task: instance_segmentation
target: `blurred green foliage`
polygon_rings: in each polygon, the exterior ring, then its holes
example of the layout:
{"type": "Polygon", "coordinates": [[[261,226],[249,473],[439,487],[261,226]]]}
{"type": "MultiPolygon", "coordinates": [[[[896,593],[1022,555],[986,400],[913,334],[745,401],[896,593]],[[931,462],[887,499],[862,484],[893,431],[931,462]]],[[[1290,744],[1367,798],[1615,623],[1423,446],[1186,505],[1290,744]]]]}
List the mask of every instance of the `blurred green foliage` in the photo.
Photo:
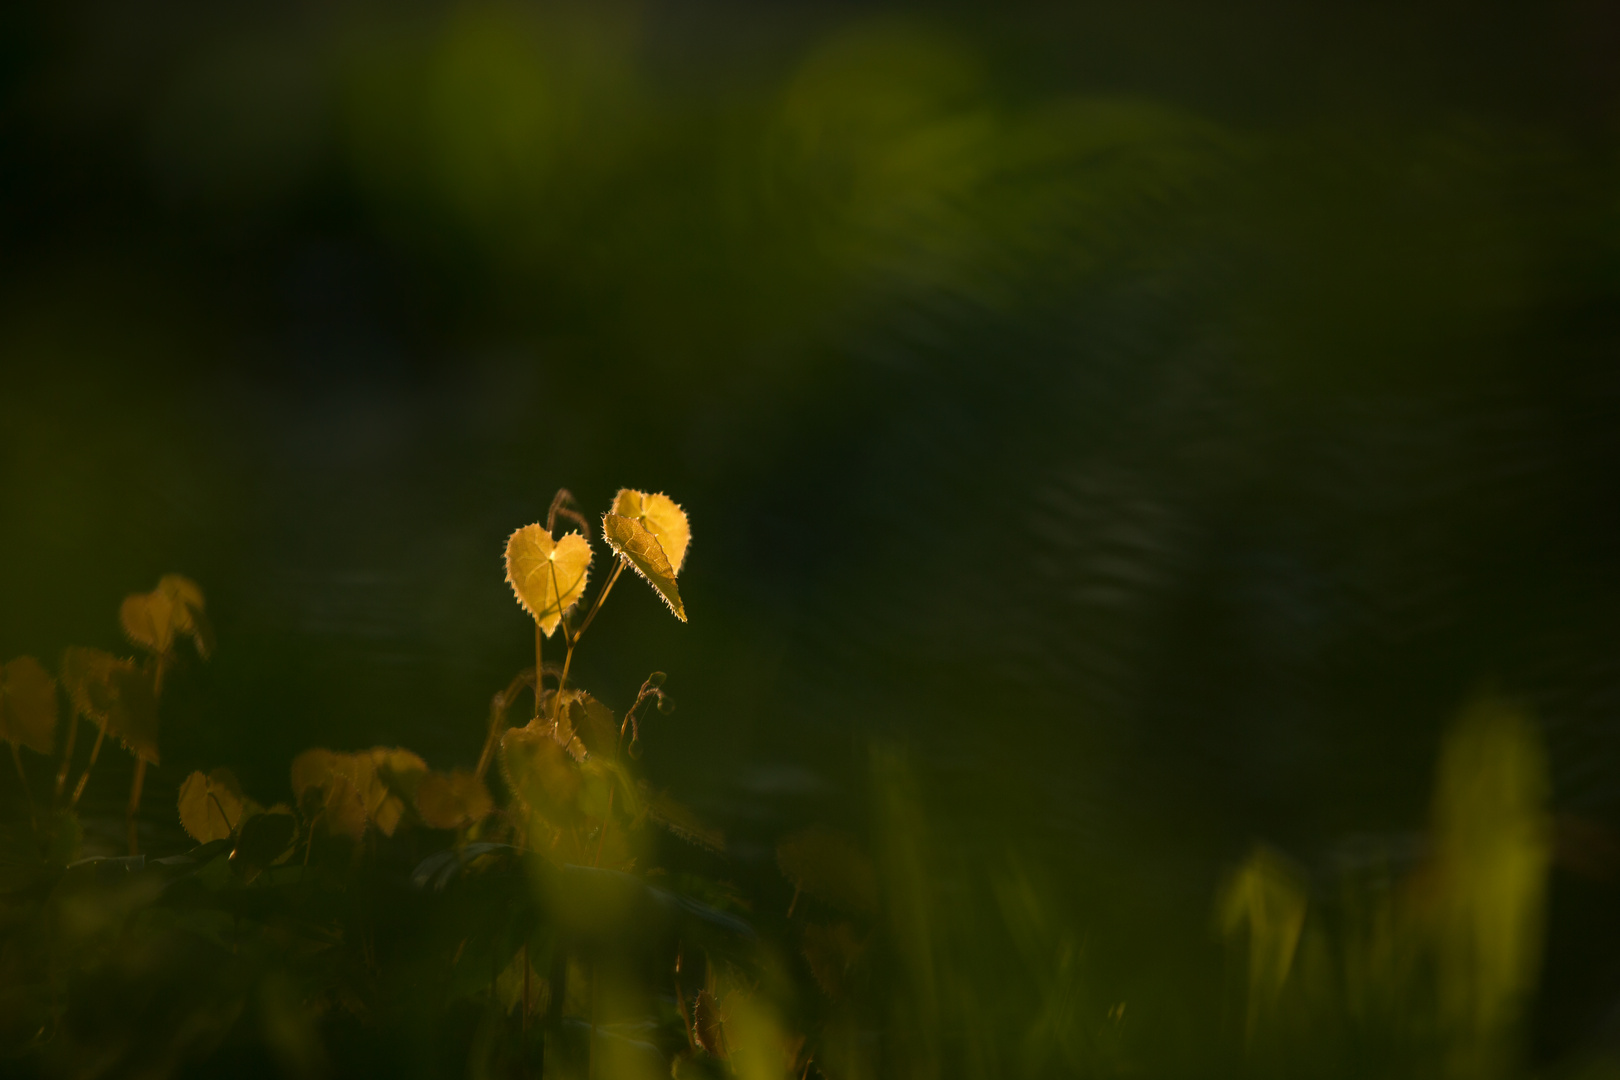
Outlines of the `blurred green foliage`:
{"type": "MultiPolygon", "coordinates": [[[[830,1076],[1511,1075],[1612,1073],[1616,289],[1613,39],[1602,5],[1541,8],[1019,4],[991,15],[963,9],[521,3],[200,8],[19,4],[0,14],[0,657],[55,657],[65,641],[128,690],[81,709],[101,732],[163,717],[136,838],[149,854],[137,869],[119,816],[137,764],[107,753],[74,815],[44,810],[30,823],[1,779],[6,1068],[61,1074],[513,1074],[549,1040],[546,1069],[577,1069],[592,1043],[600,1066],[629,1074],[776,1075],[790,1049],[830,1076]],[[562,477],[607,492],[626,474],[687,494],[706,529],[678,638],[650,594],[623,599],[615,648],[585,655],[574,677],[619,718],[655,662],[679,674],[680,725],[649,725],[644,790],[580,780],[581,820],[644,810],[638,885],[491,848],[463,866],[451,840],[504,804],[499,769],[476,753],[487,713],[527,657],[510,599],[491,570],[499,539],[562,477]],[[206,581],[220,654],[168,681],[104,651],[118,641],[109,602],[176,564],[206,581]],[[246,822],[204,802],[198,829],[240,831],[242,858],[188,841],[168,809],[181,795],[241,791],[246,822]],[[308,808],[286,765],[308,746],[375,747],[344,759],[353,777],[310,786],[308,808]],[[1428,828],[1422,802],[1447,714],[1494,677],[1528,703],[1484,702],[1445,739],[1428,828]],[[754,934],[712,983],[668,935],[754,934]],[[595,974],[551,947],[559,933],[599,946],[604,929],[652,912],[647,936],[603,947],[595,974]],[[268,864],[330,804],[341,833],[309,843],[310,871],[268,864]],[[433,764],[414,791],[395,792],[376,764],[400,744],[433,764]]],[[[8,665],[0,719],[38,806],[52,803],[8,665]]]]}

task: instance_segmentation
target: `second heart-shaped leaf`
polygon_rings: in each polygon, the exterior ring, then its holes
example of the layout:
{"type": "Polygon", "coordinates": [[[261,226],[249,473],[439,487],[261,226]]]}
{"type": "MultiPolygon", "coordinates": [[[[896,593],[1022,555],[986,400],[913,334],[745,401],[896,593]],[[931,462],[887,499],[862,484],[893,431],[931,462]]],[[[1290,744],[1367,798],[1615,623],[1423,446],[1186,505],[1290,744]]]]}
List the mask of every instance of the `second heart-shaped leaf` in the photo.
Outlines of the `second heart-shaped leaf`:
{"type": "Polygon", "coordinates": [[[592,554],[589,543],[579,533],[569,533],[556,540],[538,523],[517,529],[509,538],[506,550],[507,581],[512,587],[520,604],[535,620],[548,638],[555,631],[564,613],[580,601],[585,591],[592,554]]]}
{"type": "Polygon", "coordinates": [[[658,539],[636,519],[613,513],[603,515],[603,536],[614,552],[624,558],[636,572],[651,584],[678,618],[685,623],[687,619],[676,581],[676,573],[658,539]]]}

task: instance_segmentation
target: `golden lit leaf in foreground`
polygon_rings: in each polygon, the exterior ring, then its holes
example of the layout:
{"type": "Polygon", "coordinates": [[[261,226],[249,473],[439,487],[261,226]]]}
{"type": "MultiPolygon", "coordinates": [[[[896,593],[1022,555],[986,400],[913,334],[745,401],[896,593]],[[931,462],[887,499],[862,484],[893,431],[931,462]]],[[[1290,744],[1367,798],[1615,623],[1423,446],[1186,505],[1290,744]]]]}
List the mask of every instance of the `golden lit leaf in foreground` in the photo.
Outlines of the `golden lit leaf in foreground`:
{"type": "Polygon", "coordinates": [[[614,514],[637,521],[658,540],[674,575],[678,575],[682,568],[690,537],[688,518],[683,509],[663,493],[649,494],[631,489],[621,489],[615,497],[612,510],[614,514]]]}
{"type": "Polygon", "coordinates": [[[778,862],[783,873],[796,888],[825,902],[849,911],[870,913],[877,909],[877,890],[875,869],[870,859],[852,839],[842,834],[818,828],[812,828],[784,837],[777,845],[778,862]]]}
{"type": "Polygon", "coordinates": [[[17,746],[27,747],[43,754],[51,754],[58,709],[56,682],[35,658],[25,655],[0,666],[0,737],[17,746]]]}
{"type": "Polygon", "coordinates": [[[245,800],[237,779],[229,769],[217,768],[206,774],[195,770],[181,785],[178,801],[179,818],[185,831],[200,844],[229,838],[241,823],[245,800]]]}
{"type": "Polygon", "coordinates": [[[509,538],[506,550],[506,576],[520,604],[537,621],[546,637],[554,632],[564,613],[576,604],[584,594],[593,553],[588,542],[577,532],[567,534],[555,541],[540,524],[531,524],[516,530],[509,538]]]}
{"type": "Polygon", "coordinates": [[[448,829],[461,828],[481,820],[494,810],[494,805],[483,781],[469,770],[458,768],[449,773],[428,772],[421,780],[416,792],[416,806],[423,823],[432,828],[448,829]]]}
{"type": "Polygon", "coordinates": [[[603,515],[603,528],[604,538],[616,553],[627,560],[635,571],[652,585],[677,617],[684,623],[687,619],[677,586],[675,572],[657,538],[636,520],[613,513],[603,515]]]}

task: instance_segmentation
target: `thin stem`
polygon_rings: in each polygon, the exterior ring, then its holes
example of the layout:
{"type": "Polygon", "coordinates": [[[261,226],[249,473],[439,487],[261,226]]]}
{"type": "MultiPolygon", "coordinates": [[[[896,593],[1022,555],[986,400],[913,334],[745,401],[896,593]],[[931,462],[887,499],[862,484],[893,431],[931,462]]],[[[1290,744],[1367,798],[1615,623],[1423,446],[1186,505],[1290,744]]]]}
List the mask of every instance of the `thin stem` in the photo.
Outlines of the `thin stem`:
{"type": "Polygon", "coordinates": [[[576,644],[595,617],[623,570],[626,564],[622,556],[617,562],[614,571],[599,593],[586,617],[578,629],[573,635],[573,639],[576,644]]]}
{"type": "Polygon", "coordinates": [[[544,634],[537,619],[535,626],[535,682],[534,687],[535,719],[540,720],[542,713],[543,683],[543,662],[542,658],[544,634]]]}
{"type": "Polygon", "coordinates": [[[531,984],[529,944],[526,940],[523,946],[523,984],[522,1015],[521,1022],[522,1030],[526,1035],[529,1025],[529,1017],[531,994],[531,984]]]}
{"type": "Polygon", "coordinates": [[[70,707],[66,738],[62,758],[56,776],[53,795],[53,804],[59,804],[70,768],[78,726],[79,716],[77,709],[70,707]]]}
{"type": "Polygon", "coordinates": [[[147,764],[146,758],[137,757],[129,802],[126,812],[128,827],[130,855],[138,855],[137,816],[144,783],[144,776],[147,764]]]}
{"type": "Polygon", "coordinates": [[[506,726],[506,713],[522,688],[532,683],[536,677],[532,671],[519,672],[506,689],[493,696],[487,735],[476,770],[477,777],[482,781],[492,761],[495,749],[506,726]]]}
{"type": "Polygon", "coordinates": [[[596,854],[592,864],[593,868],[599,866],[605,844],[605,840],[611,821],[611,817],[616,786],[610,786],[606,813],[604,817],[596,854]]]}
{"type": "Polygon", "coordinates": [[[210,799],[213,803],[228,827],[228,831],[233,835],[236,833],[236,826],[231,820],[216,795],[211,790],[208,794],[210,799]]]}
{"type": "Polygon", "coordinates": [[[11,753],[21,785],[23,795],[28,807],[32,826],[37,831],[38,826],[37,815],[31,793],[30,786],[23,768],[17,743],[9,743],[11,753]]]}
{"type": "Polygon", "coordinates": [[[69,803],[69,809],[74,808],[79,800],[86,785],[91,770],[96,762],[100,750],[107,733],[106,725],[102,724],[99,728],[97,737],[84,770],[77,782],[69,803]]]}
{"type": "Polygon", "coordinates": [[[569,635],[566,623],[564,623],[564,639],[566,643],[565,661],[560,674],[553,712],[555,719],[561,706],[561,696],[565,687],[575,647],[576,640],[569,635]]]}

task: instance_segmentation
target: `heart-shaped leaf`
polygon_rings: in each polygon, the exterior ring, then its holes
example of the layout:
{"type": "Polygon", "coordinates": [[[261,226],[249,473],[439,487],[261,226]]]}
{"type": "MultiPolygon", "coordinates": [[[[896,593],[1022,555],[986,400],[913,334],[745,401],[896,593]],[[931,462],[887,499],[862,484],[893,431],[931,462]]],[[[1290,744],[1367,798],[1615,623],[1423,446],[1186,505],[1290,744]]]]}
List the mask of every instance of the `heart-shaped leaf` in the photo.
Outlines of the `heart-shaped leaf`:
{"type": "Polygon", "coordinates": [[[217,768],[206,774],[196,770],[189,775],[180,788],[178,806],[181,825],[199,845],[229,838],[241,823],[246,801],[236,777],[229,769],[217,768]]]}
{"type": "Polygon", "coordinates": [[[556,541],[539,523],[517,529],[509,538],[506,550],[506,576],[520,604],[535,620],[548,638],[555,630],[564,613],[577,604],[584,594],[593,553],[588,542],[578,532],[568,533],[556,541]]]}
{"type": "Polygon", "coordinates": [[[422,778],[416,793],[416,807],[423,822],[430,827],[445,829],[459,828],[481,820],[494,810],[493,802],[482,780],[469,770],[456,769],[448,774],[431,771],[422,778]]]}
{"type": "Polygon", "coordinates": [[[25,655],[0,666],[0,737],[17,746],[27,747],[43,754],[51,754],[58,707],[56,682],[35,658],[25,655]]]}
{"type": "Polygon", "coordinates": [[[212,635],[205,613],[205,601],[201,590],[193,581],[179,574],[168,574],[161,578],[156,588],[150,592],[128,595],[120,605],[120,621],[126,635],[133,642],[159,655],[166,654],[171,650],[175,636],[180,633],[191,637],[200,656],[207,659],[212,651],[212,635]]]}
{"type": "Polygon", "coordinates": [[[680,620],[687,621],[676,583],[676,574],[658,539],[637,520],[612,513],[603,515],[603,536],[615,553],[625,559],[638,574],[648,581],[680,620]]]}
{"type": "Polygon", "coordinates": [[[134,662],[93,648],[71,646],[64,650],[60,668],[62,684],[75,711],[100,726],[106,726],[114,697],[113,676],[116,671],[134,671],[134,662]]]}
{"type": "Polygon", "coordinates": [[[690,538],[688,518],[683,509],[666,495],[662,493],[649,494],[631,489],[621,489],[615,497],[612,510],[614,514],[636,520],[658,540],[675,576],[682,570],[690,538]]]}

